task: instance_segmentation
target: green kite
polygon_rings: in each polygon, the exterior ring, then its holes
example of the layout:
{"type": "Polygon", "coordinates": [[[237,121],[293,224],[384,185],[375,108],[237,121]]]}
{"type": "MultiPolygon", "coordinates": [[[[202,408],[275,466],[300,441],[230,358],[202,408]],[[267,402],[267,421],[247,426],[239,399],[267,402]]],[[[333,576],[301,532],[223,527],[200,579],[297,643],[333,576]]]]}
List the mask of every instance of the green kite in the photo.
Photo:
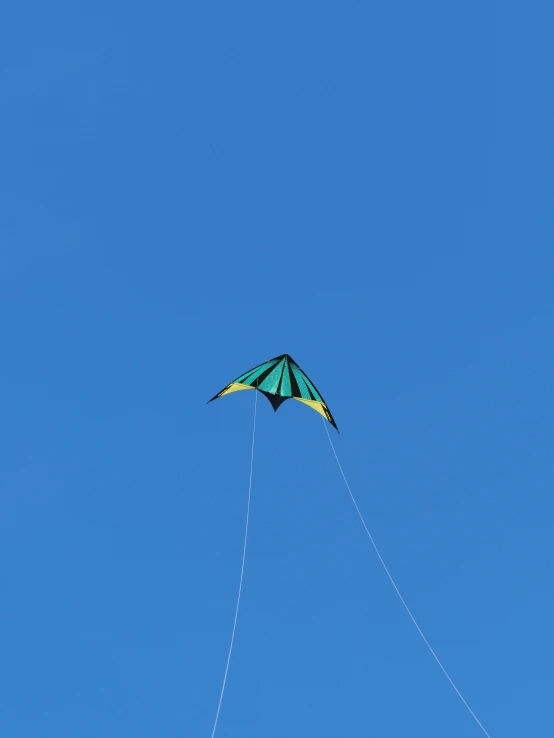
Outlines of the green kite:
{"type": "Polygon", "coordinates": [[[209,402],[236,391],[243,390],[258,390],[267,397],[276,412],[286,399],[294,399],[310,407],[318,412],[338,431],[337,426],[325,401],[315,386],[294,360],[287,354],[283,354],[255,367],[241,375],[212,398],[209,402]]]}

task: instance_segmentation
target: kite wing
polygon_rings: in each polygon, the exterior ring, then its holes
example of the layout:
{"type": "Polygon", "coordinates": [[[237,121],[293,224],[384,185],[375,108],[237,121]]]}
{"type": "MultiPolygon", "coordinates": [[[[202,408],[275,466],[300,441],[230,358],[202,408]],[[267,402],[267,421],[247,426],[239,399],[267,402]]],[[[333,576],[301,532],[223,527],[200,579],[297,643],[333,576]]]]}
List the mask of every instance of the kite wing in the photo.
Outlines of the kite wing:
{"type": "Polygon", "coordinates": [[[236,391],[245,390],[258,390],[267,397],[276,411],[285,400],[294,399],[310,407],[323,416],[338,431],[336,424],[322,396],[308,377],[288,354],[283,354],[255,367],[237,378],[212,398],[209,402],[236,391]]]}

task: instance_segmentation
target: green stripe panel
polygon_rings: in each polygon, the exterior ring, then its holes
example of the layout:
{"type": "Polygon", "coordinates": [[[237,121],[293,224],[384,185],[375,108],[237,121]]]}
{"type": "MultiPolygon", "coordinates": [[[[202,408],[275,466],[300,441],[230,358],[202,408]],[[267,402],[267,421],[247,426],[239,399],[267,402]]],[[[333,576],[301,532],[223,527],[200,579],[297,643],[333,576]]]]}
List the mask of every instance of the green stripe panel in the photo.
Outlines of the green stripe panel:
{"type": "Polygon", "coordinates": [[[280,362],[263,381],[259,384],[258,389],[263,390],[272,394],[276,394],[282,369],[283,363],[284,362],[280,362]]]}
{"type": "Polygon", "coordinates": [[[289,362],[285,358],[285,367],[281,384],[280,395],[290,397],[292,396],[291,384],[290,379],[290,366],[289,362]]]}
{"type": "Polygon", "coordinates": [[[304,379],[309,388],[312,392],[315,398],[321,402],[324,402],[323,399],[312,383],[308,377],[304,374],[304,379]]]}
{"type": "Polygon", "coordinates": [[[235,382],[238,383],[249,384],[253,384],[256,378],[269,368],[277,362],[275,360],[271,360],[250,370],[236,379],[235,382]]]}
{"type": "Polygon", "coordinates": [[[301,393],[301,397],[308,400],[312,399],[307,386],[305,382],[305,376],[302,371],[298,367],[293,365],[292,370],[298,384],[301,393]]]}

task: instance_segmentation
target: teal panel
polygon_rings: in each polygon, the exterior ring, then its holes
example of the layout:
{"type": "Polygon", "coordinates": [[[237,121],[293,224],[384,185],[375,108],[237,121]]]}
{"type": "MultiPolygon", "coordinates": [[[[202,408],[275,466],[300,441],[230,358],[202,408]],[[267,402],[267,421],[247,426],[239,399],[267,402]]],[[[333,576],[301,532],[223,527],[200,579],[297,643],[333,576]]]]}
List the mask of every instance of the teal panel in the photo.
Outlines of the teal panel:
{"type": "Polygon", "coordinates": [[[310,400],[312,398],[305,382],[305,376],[298,366],[292,365],[292,370],[299,387],[302,398],[310,400]]]}
{"type": "Polygon", "coordinates": [[[304,379],[309,388],[312,392],[315,398],[321,402],[324,402],[323,399],[312,383],[308,377],[304,374],[304,379]]]}
{"type": "Polygon", "coordinates": [[[281,361],[271,372],[259,385],[258,388],[267,392],[274,394],[278,391],[277,390],[283,367],[283,361],[281,361]]]}
{"type": "Polygon", "coordinates": [[[290,379],[290,365],[288,361],[289,360],[285,360],[285,369],[284,369],[280,392],[279,394],[282,396],[291,397],[292,393],[290,379]]]}
{"type": "Polygon", "coordinates": [[[275,360],[271,360],[250,370],[233,381],[238,383],[249,384],[253,384],[255,380],[264,372],[272,366],[278,362],[275,360]]]}

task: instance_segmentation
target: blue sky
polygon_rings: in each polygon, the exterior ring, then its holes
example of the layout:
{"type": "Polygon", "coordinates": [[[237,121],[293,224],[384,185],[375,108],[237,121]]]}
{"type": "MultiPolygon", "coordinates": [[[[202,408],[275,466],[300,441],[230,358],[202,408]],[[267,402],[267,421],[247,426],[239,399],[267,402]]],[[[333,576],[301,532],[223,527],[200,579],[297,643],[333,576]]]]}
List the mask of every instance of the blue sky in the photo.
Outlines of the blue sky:
{"type": "MultiPolygon", "coordinates": [[[[1,30],[0,313],[3,351],[0,498],[0,734],[15,738],[177,737],[210,735],[229,641],[239,572],[248,479],[253,396],[242,392],[206,407],[206,399],[247,368],[283,352],[289,352],[321,389],[342,431],[335,444],[360,507],[406,600],[452,676],[492,737],[552,736],[554,573],[553,216],[552,4],[548,2],[302,2],[100,3],[18,3],[4,9],[1,30]]],[[[467,738],[482,735],[427,652],[380,567],[345,491],[318,416],[298,403],[286,403],[276,414],[260,396],[249,550],[237,637],[217,737],[467,738]]]]}

